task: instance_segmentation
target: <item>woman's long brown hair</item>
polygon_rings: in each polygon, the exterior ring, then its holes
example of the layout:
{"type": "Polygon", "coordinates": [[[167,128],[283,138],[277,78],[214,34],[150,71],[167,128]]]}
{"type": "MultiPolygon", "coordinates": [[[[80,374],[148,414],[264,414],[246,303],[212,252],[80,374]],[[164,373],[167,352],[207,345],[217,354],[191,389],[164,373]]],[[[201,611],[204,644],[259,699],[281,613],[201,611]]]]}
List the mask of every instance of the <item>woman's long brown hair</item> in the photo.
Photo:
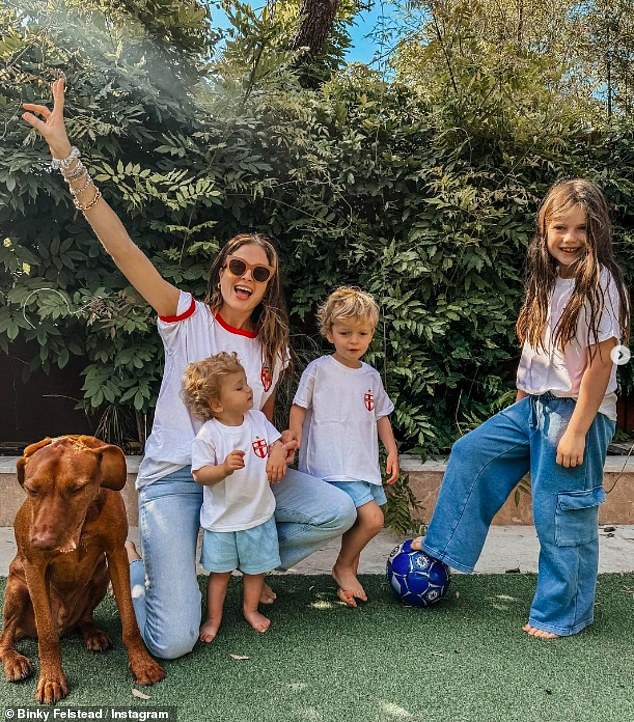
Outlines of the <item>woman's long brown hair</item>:
{"type": "Polygon", "coordinates": [[[227,257],[236,253],[244,245],[256,245],[265,251],[269,265],[274,269],[261,302],[253,311],[251,319],[257,332],[262,348],[264,365],[268,367],[272,375],[277,364],[288,357],[289,332],[288,317],[284,299],[282,280],[280,274],[278,254],[271,242],[263,233],[243,233],[233,237],[223,246],[210,268],[207,291],[205,300],[214,314],[219,311],[224,301],[219,288],[220,272],[225,266],[227,257]]]}
{"type": "Polygon", "coordinates": [[[586,342],[589,347],[598,343],[598,324],[607,301],[605,283],[601,285],[601,267],[609,271],[617,287],[620,300],[619,322],[621,343],[627,344],[629,337],[630,312],[628,295],[621,270],[614,259],[612,244],[612,226],[608,207],[604,195],[596,185],[584,178],[558,182],[550,189],[538,212],[536,233],[529,246],[525,298],[516,326],[516,332],[521,344],[527,341],[534,348],[544,348],[544,334],[548,321],[549,304],[557,276],[557,263],[547,249],[547,229],[553,218],[578,206],[583,208],[586,214],[586,244],[583,255],[574,263],[574,290],[554,331],[552,343],[561,349],[576,337],[579,316],[586,308],[589,313],[588,332],[586,342]]]}

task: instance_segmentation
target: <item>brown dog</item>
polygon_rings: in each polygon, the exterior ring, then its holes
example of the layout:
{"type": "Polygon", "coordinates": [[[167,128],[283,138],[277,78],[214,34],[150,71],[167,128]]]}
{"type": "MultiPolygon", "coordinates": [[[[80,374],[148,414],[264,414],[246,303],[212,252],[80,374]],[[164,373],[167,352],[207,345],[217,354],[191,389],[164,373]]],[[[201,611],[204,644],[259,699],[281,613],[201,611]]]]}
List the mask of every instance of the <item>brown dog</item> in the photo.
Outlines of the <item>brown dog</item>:
{"type": "Polygon", "coordinates": [[[89,650],[100,651],[107,649],[110,643],[105,633],[96,627],[92,618],[93,611],[105,595],[110,578],[121,618],[123,642],[128,651],[129,665],[136,682],[143,685],[156,683],[165,676],[163,669],[147,652],[138,628],[131,600],[128,560],[124,545],[128,529],[126,512],[120,492],[126,481],[125,457],[120,449],[90,436],[66,436],[41,441],[26,448],[17,465],[18,479],[28,496],[17,513],[14,526],[18,552],[10,567],[4,600],[3,631],[0,637],[0,656],[8,682],[27,678],[31,668],[28,659],[15,650],[14,641],[25,636],[38,637],[40,672],[36,695],[40,703],[54,704],[68,693],[67,682],[61,666],[59,637],[74,628],[79,629],[89,650]]]}

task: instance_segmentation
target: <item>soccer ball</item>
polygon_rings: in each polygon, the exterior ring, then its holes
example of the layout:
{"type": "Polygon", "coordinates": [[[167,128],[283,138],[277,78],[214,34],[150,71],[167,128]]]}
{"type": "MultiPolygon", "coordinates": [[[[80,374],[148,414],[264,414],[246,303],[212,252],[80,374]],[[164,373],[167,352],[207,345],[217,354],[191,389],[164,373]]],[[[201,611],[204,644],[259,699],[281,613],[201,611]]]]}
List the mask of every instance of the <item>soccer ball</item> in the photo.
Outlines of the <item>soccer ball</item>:
{"type": "Polygon", "coordinates": [[[392,550],[388,558],[386,567],[387,579],[396,597],[408,605],[419,607],[426,607],[440,600],[446,592],[450,582],[450,571],[446,564],[429,556],[422,551],[413,550],[411,546],[412,540],[406,540],[392,550]]]}

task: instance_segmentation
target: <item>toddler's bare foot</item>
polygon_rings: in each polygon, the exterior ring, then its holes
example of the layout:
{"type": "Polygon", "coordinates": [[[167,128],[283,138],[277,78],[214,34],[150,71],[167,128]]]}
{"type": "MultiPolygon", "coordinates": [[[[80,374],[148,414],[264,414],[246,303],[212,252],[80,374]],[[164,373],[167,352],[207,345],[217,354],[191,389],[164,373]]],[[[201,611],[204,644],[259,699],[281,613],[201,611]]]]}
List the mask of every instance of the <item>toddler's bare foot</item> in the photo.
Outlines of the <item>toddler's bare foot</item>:
{"type": "Polygon", "coordinates": [[[422,549],[422,545],[423,537],[421,536],[417,536],[419,537],[414,538],[411,543],[411,548],[412,550],[421,551],[422,549]]]}
{"type": "Polygon", "coordinates": [[[332,575],[338,586],[337,595],[348,607],[357,607],[357,599],[364,602],[367,602],[367,596],[362,586],[356,576],[352,567],[347,567],[337,562],[332,570],[332,575]]]}
{"type": "Polygon", "coordinates": [[[130,540],[126,540],[125,544],[125,548],[128,556],[128,561],[130,562],[141,559],[139,554],[134,543],[130,540]]]}
{"type": "Polygon", "coordinates": [[[525,624],[521,629],[531,636],[538,638],[550,640],[560,638],[560,636],[551,632],[544,631],[537,628],[529,624],[525,624]]]}
{"type": "Polygon", "coordinates": [[[268,629],[271,623],[270,619],[269,619],[256,610],[252,611],[243,610],[244,616],[246,620],[252,628],[261,633],[265,633],[268,629]]]}
{"type": "Polygon", "coordinates": [[[221,620],[215,620],[209,619],[200,627],[199,638],[202,642],[209,643],[213,641],[216,636],[221,624],[221,620]]]}
{"type": "Polygon", "coordinates": [[[273,604],[277,597],[276,593],[272,589],[266,582],[263,582],[262,590],[260,596],[259,603],[269,605],[273,604]]]}

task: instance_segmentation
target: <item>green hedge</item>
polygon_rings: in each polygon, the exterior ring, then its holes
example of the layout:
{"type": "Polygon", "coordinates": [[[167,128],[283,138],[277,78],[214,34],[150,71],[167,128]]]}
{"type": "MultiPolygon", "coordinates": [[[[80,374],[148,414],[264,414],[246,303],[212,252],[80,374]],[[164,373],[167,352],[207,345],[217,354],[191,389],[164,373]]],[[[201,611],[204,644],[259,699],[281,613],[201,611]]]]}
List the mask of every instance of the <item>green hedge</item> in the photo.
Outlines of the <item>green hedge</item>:
{"type": "MultiPolygon", "coordinates": [[[[48,99],[47,83],[61,67],[68,79],[67,105],[70,131],[109,202],[121,215],[132,236],[169,280],[201,297],[208,265],[222,242],[240,230],[268,232],[280,245],[296,349],[302,362],[321,352],[313,321],[316,304],[340,283],[356,283],[375,294],[384,313],[369,359],[381,370],[397,408],[393,418],[402,449],[425,453],[448,448],[453,439],[509,400],[519,353],[513,330],[521,299],[524,262],[538,204],[552,181],[581,174],[601,183],[614,207],[617,253],[630,285],[634,279],[634,123],[598,130],[574,124],[536,127],[533,138],[493,124],[469,122],[469,134],[451,117],[425,105],[414,89],[388,82],[361,66],[351,66],[315,91],[303,90],[283,63],[259,60],[236,71],[235,64],[207,66],[197,45],[175,51],[150,44],[147,33],[131,22],[105,26],[100,13],[65,7],[64,22],[30,20],[7,8],[0,10],[0,55],[6,66],[0,77],[0,117],[5,149],[0,158],[0,350],[5,354],[18,336],[35,349],[27,372],[65,365],[71,354],[85,357],[84,402],[95,409],[125,408],[142,418],[154,405],[161,373],[162,354],[151,311],[127,285],[71,203],[61,177],[46,173],[47,151],[18,118],[20,101],[48,99]]],[[[632,391],[632,364],[620,370],[622,385],[632,391]]]]}

